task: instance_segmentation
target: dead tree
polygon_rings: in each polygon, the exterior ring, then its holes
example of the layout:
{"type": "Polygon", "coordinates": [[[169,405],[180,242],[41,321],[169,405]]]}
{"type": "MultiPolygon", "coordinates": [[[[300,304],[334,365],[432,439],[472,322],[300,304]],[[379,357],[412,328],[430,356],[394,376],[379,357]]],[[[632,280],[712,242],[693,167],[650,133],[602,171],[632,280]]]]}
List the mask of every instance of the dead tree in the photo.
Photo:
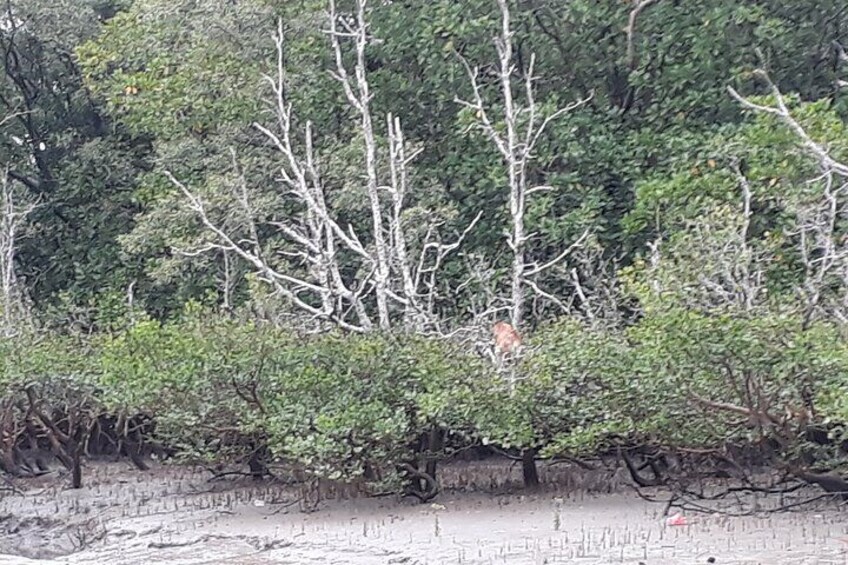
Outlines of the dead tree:
{"type": "Polygon", "coordinates": [[[387,330],[399,324],[415,331],[442,330],[435,304],[439,294],[438,274],[446,258],[457,250],[481,217],[482,212],[449,241],[443,235],[445,220],[431,219],[422,238],[411,238],[404,217],[413,188],[408,167],[419,151],[409,151],[398,116],[387,115],[385,167],[377,167],[381,156],[372,109],[365,57],[369,41],[367,0],[357,0],[352,17],[337,14],[335,2],[329,1],[327,32],[335,59],[333,75],[341,85],[348,103],[357,115],[363,142],[364,192],[368,199],[371,219],[370,241],[352,225],[344,225],[329,204],[314,143],[313,124],[307,121],[302,134],[296,131],[292,105],[286,97],[286,71],[283,63],[284,35],[281,23],[276,36],[277,58],[276,76],[266,78],[272,93],[276,125],[254,124],[280,154],[280,173],[287,197],[303,211],[298,216],[269,222],[286,242],[285,255],[300,266],[299,270],[281,267],[264,253],[252,200],[244,175],[239,172],[240,184],[234,192],[242,212],[244,237],[235,236],[213,217],[202,197],[168,173],[169,180],[178,188],[214,241],[201,248],[181,251],[188,255],[222,250],[247,262],[261,279],[296,308],[317,320],[330,322],[350,331],[367,332],[377,328],[387,330]],[[342,276],[342,255],[355,263],[357,279],[352,282],[342,276]],[[355,61],[352,73],[345,66],[345,48],[351,43],[355,61]]]}
{"type": "Polygon", "coordinates": [[[820,174],[809,185],[821,188],[807,193],[793,204],[796,217],[796,227],[794,235],[798,236],[800,254],[805,272],[804,280],[796,289],[803,302],[805,324],[809,324],[813,319],[822,317],[833,318],[844,324],[848,323],[848,239],[843,232],[844,228],[840,226],[848,217],[848,165],[833,158],[825,145],[815,140],[793,115],[787,104],[784,96],[764,71],[760,71],[756,74],[767,84],[775,101],[774,107],[755,103],[743,97],[730,86],[729,93],[743,106],[758,113],[772,115],[787,127],[796,137],[801,148],[816,161],[820,174]]]}
{"type": "Polygon", "coordinates": [[[372,95],[366,72],[365,50],[369,40],[366,16],[367,0],[356,0],[355,24],[351,25],[345,19],[341,19],[336,10],[335,0],[329,0],[329,36],[331,40],[336,64],[335,77],[342,85],[348,102],[359,115],[364,143],[364,163],[366,178],[366,193],[369,201],[372,220],[374,251],[373,255],[376,299],[380,329],[388,329],[390,325],[389,310],[389,282],[390,270],[388,245],[386,241],[385,224],[381,200],[378,191],[377,154],[377,144],[373,123],[371,108],[372,95]],[[350,77],[344,63],[341,43],[344,38],[352,39],[355,46],[356,61],[354,71],[354,79],[350,77]],[[339,29],[339,24],[344,25],[344,30],[339,29]]]}
{"type": "Polygon", "coordinates": [[[561,116],[587,102],[589,98],[580,100],[543,117],[535,99],[534,74],[535,55],[531,55],[528,69],[524,69],[524,106],[516,101],[514,79],[515,73],[513,39],[509,0],[498,0],[501,19],[500,34],[494,39],[498,57],[499,99],[497,108],[487,103],[478,76],[478,69],[460,57],[469,77],[473,98],[469,101],[456,97],[456,102],[471,110],[477,118],[477,126],[495,146],[505,165],[508,178],[510,225],[507,241],[512,253],[512,264],[510,282],[510,318],[514,328],[521,328],[525,313],[528,289],[538,295],[565,309],[560,299],[542,289],[535,280],[537,276],[559,264],[587,239],[588,231],[555,257],[543,264],[527,263],[528,244],[533,235],[527,233],[525,218],[528,200],[533,194],[554,190],[549,186],[532,186],[528,177],[529,167],[534,151],[549,125],[561,116]]]}
{"type": "MultiPolygon", "coordinates": [[[[805,327],[815,320],[830,320],[845,324],[848,320],[848,240],[844,233],[844,223],[848,216],[848,165],[834,158],[824,143],[814,139],[792,112],[785,97],[764,71],[758,71],[757,76],[769,87],[774,105],[766,105],[749,100],[730,87],[729,94],[744,107],[757,113],[773,116],[794,134],[800,148],[814,160],[818,173],[798,194],[786,199],[788,211],[795,215],[795,225],[787,234],[794,237],[804,271],[795,291],[800,300],[797,309],[805,327]]],[[[740,167],[732,163],[742,194],[741,212],[734,213],[723,208],[701,218],[695,224],[693,246],[699,261],[699,290],[695,294],[700,303],[684,302],[690,306],[729,306],[738,311],[750,311],[765,304],[767,267],[772,261],[772,253],[767,246],[756,247],[749,233],[752,216],[752,190],[740,167]]],[[[805,394],[794,404],[769,385],[772,378],[771,371],[753,369],[729,357],[715,359],[715,366],[723,376],[735,401],[720,401],[689,392],[691,403],[705,411],[738,418],[737,425],[755,430],[761,444],[783,453],[794,447],[801,437],[808,441],[816,434],[816,419],[813,402],[805,394]]],[[[794,461],[785,467],[790,474],[808,483],[818,485],[829,492],[845,492],[847,483],[840,476],[811,473],[800,464],[794,461]]],[[[651,270],[658,273],[659,247],[655,245],[656,258],[651,270]]],[[[692,265],[692,257],[683,257],[683,265],[692,265]]],[[[794,380],[800,383],[805,377],[801,372],[794,380]]]]}

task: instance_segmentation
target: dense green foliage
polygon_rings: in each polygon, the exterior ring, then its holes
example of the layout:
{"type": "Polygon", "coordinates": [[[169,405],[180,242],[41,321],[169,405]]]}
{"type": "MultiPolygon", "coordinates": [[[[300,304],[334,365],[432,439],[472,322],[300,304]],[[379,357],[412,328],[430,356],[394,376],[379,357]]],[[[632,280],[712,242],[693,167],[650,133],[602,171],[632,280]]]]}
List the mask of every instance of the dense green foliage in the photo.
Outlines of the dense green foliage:
{"type": "MultiPolygon", "coordinates": [[[[526,163],[527,184],[538,188],[525,209],[528,308],[522,356],[497,368],[476,353],[490,345],[480,332],[508,308],[511,277],[509,170],[473,108],[458,101],[479,99],[490,107],[495,133],[508,129],[494,43],[502,17],[496,0],[367,3],[364,56],[373,133],[339,82],[338,65],[354,70],[356,51],[347,39],[334,57],[323,0],[11,0],[0,25],[3,194],[0,231],[3,306],[20,318],[1,340],[0,467],[11,474],[33,473],[16,453],[26,442],[49,447],[72,472],[84,452],[146,453],[142,445],[211,465],[247,463],[259,475],[281,462],[322,478],[370,481],[376,489],[408,487],[425,498],[434,494],[435,463],[468,446],[486,444],[517,457],[587,456],[634,445],[721,452],[753,446],[793,469],[842,468],[848,410],[848,61],[839,66],[848,23],[844,1],[780,2],[775,0],[635,1],[511,1],[516,123],[554,115],[526,163]],[[362,260],[378,245],[366,185],[372,173],[392,246],[406,233],[409,257],[450,248],[431,271],[421,260],[422,300],[439,323],[385,331],[344,332],[300,283],[289,295],[273,282],[330,279],[349,294],[331,297],[352,312],[356,299],[374,293],[376,266],[362,260]],[[402,119],[409,162],[402,206],[389,198],[396,181],[395,140],[385,127],[388,114],[402,119]],[[294,176],[298,159],[309,164],[304,180],[339,226],[334,233],[281,177],[294,176]],[[263,130],[282,137],[290,124],[292,159],[263,130]],[[522,83],[533,61],[535,94],[532,110],[522,83]],[[273,36],[279,22],[284,35],[278,59],[273,36]],[[559,116],[555,111],[579,99],[586,102],[559,116]],[[464,63],[478,71],[476,94],[464,63]],[[11,240],[10,217],[23,220],[11,240]]],[[[358,2],[338,0],[338,10],[347,23],[358,2]]],[[[409,313],[409,295],[391,298],[409,313]]],[[[403,271],[399,255],[390,261],[392,273],[403,271]]]]}
{"type": "MultiPolygon", "coordinates": [[[[138,303],[157,315],[178,311],[187,299],[207,300],[210,289],[222,300],[221,256],[183,257],[174,249],[192,249],[206,237],[162,171],[169,170],[198,187],[218,206],[231,207],[228,185],[233,184],[232,148],[265,210],[264,225],[286,210],[274,210],[276,158],[250,124],[268,121],[269,93],[261,75],[274,71],[274,14],[282,15],[287,39],[285,58],[291,101],[298,115],[315,123],[316,149],[340,210],[355,224],[368,222],[354,182],[359,166],[357,125],[336,80],[326,71],[333,68],[321,2],[166,2],[139,0],[77,3],[27,2],[12,5],[26,26],[6,36],[6,49],[23,62],[7,64],[5,112],[28,109],[33,113],[7,123],[4,161],[45,203],[35,214],[31,236],[22,240],[20,263],[33,299],[44,306],[65,298],[78,305],[109,289],[123,293],[132,281],[138,303]]],[[[844,113],[846,104],[833,85],[841,76],[831,42],[840,40],[845,18],[840,2],[822,1],[804,5],[716,0],[703,5],[658,2],[641,12],[631,50],[624,32],[631,7],[625,2],[519,3],[515,8],[516,64],[526,69],[531,53],[536,53],[539,107],[548,109],[594,93],[589,103],[552,123],[531,165],[531,179],[556,188],[531,202],[528,218],[533,258],[544,262],[586,227],[592,227],[607,256],[629,264],[655,226],[658,190],[690,202],[674,185],[700,192],[710,178],[689,179],[691,171],[705,171],[708,157],[718,161],[717,175],[728,172],[718,153],[750,151],[749,147],[721,142],[736,139],[745,115],[725,91],[732,84],[748,92],[757,87],[749,72],[759,64],[754,50],[760,49],[777,84],[784,90],[844,113]]],[[[413,172],[419,214],[445,208],[456,226],[463,226],[482,208],[485,216],[467,240],[466,252],[492,261],[491,285],[501,286],[506,246],[501,234],[506,216],[504,172],[491,146],[467,128],[469,118],[454,98],[469,98],[469,84],[457,54],[485,70],[485,92],[492,91],[494,52],[490,39],[499,24],[496,2],[483,0],[460,5],[452,2],[394,3],[369,10],[375,42],[367,52],[377,121],[389,111],[403,118],[409,144],[422,148],[413,172]]],[[[242,267],[233,266],[234,302],[249,297],[242,267]]],[[[450,314],[462,312],[477,289],[471,284],[469,293],[441,306],[450,314]]],[[[564,296],[573,292],[567,277],[549,282],[564,296]]],[[[447,272],[462,281],[467,265],[455,264],[447,272]]],[[[762,129],[754,133],[761,143],[771,143],[762,129]]]]}

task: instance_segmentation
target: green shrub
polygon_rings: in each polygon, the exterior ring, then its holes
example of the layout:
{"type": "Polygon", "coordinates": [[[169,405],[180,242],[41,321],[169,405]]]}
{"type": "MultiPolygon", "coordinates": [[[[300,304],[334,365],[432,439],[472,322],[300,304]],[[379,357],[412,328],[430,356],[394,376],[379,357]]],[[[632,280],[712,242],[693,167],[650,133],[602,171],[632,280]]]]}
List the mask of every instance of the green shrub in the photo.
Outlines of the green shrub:
{"type": "Polygon", "coordinates": [[[669,446],[717,448],[729,443],[758,443],[765,439],[775,440],[791,451],[803,439],[808,425],[820,423],[822,414],[838,415],[837,405],[829,401],[848,378],[848,348],[839,328],[828,323],[817,323],[807,327],[800,316],[769,313],[754,315],[712,315],[672,308],[647,317],[629,331],[633,356],[634,375],[640,392],[632,397],[632,418],[639,432],[669,446]]]}
{"type": "MultiPolygon", "coordinates": [[[[272,375],[269,385],[267,424],[271,447],[276,454],[293,458],[315,473],[330,478],[353,479],[368,471],[390,482],[403,465],[419,463],[416,443],[423,434],[435,429],[442,433],[467,431],[470,424],[469,412],[477,389],[483,384],[486,373],[482,364],[450,344],[411,336],[356,336],[332,334],[314,338],[286,352],[288,364],[272,375]]],[[[439,452],[427,456],[440,458],[439,452]]]]}
{"type": "Polygon", "coordinates": [[[184,455],[218,463],[244,460],[261,444],[276,458],[293,462],[317,476],[351,480],[368,472],[391,479],[404,464],[417,464],[416,440],[434,428],[443,433],[470,431],[469,411],[485,373],[484,365],[448,343],[413,336],[345,335],[334,333],[304,338],[269,326],[190,313],[179,321],[166,324],[143,319],[124,333],[107,339],[102,351],[100,381],[106,406],[113,412],[146,414],[155,418],[157,435],[184,455]]]}
{"type": "Polygon", "coordinates": [[[483,439],[507,449],[540,450],[543,457],[566,452],[576,455],[595,453],[611,436],[625,433],[631,428],[623,403],[630,392],[623,371],[628,352],[624,341],[615,332],[588,329],[571,319],[544,327],[530,338],[528,354],[515,369],[515,388],[508,385],[509,376],[501,380],[500,386],[494,387],[478,406],[476,423],[483,439]]]}

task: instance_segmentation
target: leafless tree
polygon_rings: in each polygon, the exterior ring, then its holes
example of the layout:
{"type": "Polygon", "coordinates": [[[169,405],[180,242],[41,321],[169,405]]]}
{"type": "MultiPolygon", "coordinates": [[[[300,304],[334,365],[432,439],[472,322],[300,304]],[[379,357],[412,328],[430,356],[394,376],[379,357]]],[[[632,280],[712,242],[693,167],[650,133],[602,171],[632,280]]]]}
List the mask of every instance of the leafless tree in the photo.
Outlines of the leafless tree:
{"type": "Polygon", "coordinates": [[[366,332],[376,328],[388,330],[399,321],[404,327],[418,331],[443,331],[436,308],[440,290],[438,274],[448,256],[457,251],[482,214],[478,215],[449,241],[443,236],[445,222],[434,218],[426,225],[424,238],[412,238],[404,217],[413,190],[409,166],[419,152],[408,150],[399,116],[386,116],[387,149],[381,153],[371,106],[372,95],[366,70],[365,51],[371,40],[368,27],[368,0],[357,0],[353,16],[339,15],[334,0],[329,1],[327,33],[335,60],[333,75],[342,87],[349,105],[356,113],[363,142],[364,192],[368,199],[372,223],[368,241],[353,225],[343,225],[329,203],[314,145],[313,126],[308,120],[301,135],[296,131],[292,105],[286,97],[286,70],[284,64],[284,35],[281,23],[276,34],[277,67],[275,76],[266,78],[272,93],[276,125],[254,124],[281,156],[280,175],[288,197],[302,209],[300,215],[270,222],[288,244],[283,254],[303,267],[297,272],[278,266],[264,253],[255,219],[257,215],[244,174],[234,194],[242,213],[244,238],[233,235],[211,216],[204,199],[168,173],[171,182],[182,191],[189,205],[213,239],[213,243],[183,253],[195,254],[222,250],[250,263],[259,278],[269,284],[275,293],[312,318],[331,322],[351,331],[366,332]],[[353,281],[342,275],[342,255],[355,262],[358,279],[353,281]],[[346,66],[345,49],[351,44],[355,62],[352,73],[346,66]],[[379,166],[382,156],[386,166],[379,166]]]}
{"type": "MultiPolygon", "coordinates": [[[[373,123],[371,108],[372,95],[366,72],[365,52],[369,39],[366,16],[367,0],[356,0],[355,23],[348,23],[347,19],[340,18],[336,9],[335,0],[329,0],[329,36],[331,40],[336,64],[335,78],[342,84],[348,102],[360,116],[362,133],[364,142],[364,160],[366,179],[366,190],[371,210],[374,249],[375,285],[376,298],[380,327],[385,330],[390,326],[389,311],[389,287],[390,267],[384,215],[378,187],[377,156],[377,144],[373,123]],[[354,41],[356,58],[354,77],[350,77],[343,58],[342,41],[349,38],[354,41]],[[338,29],[340,24],[345,29],[338,29]]],[[[398,163],[405,168],[406,163],[398,163]]]]}
{"type": "Polygon", "coordinates": [[[799,251],[805,270],[805,277],[797,292],[803,300],[804,316],[807,323],[818,316],[833,317],[848,324],[848,237],[845,233],[845,223],[848,219],[848,164],[833,158],[826,145],[815,140],[792,113],[783,95],[765,71],[760,71],[756,74],[768,85],[775,103],[771,106],[755,103],[743,97],[734,88],[729,88],[730,95],[746,108],[759,113],[772,115],[786,126],[796,137],[802,150],[817,161],[820,174],[809,182],[811,188],[794,205],[796,224],[795,234],[799,242],[799,251]]]}
{"type": "Polygon", "coordinates": [[[752,311],[763,305],[766,299],[766,273],[775,256],[773,250],[760,242],[751,242],[749,233],[751,195],[744,182],[739,204],[717,206],[688,221],[674,237],[667,240],[660,238],[649,244],[650,253],[645,267],[652,296],[657,299],[670,294],[683,306],[695,310],[717,310],[752,311]]]}
{"type": "Polygon", "coordinates": [[[513,256],[510,286],[510,314],[512,326],[521,328],[525,315],[528,290],[561,306],[562,302],[555,296],[542,289],[536,281],[538,275],[561,263],[565,258],[584,242],[588,235],[588,231],[551,260],[541,264],[527,263],[528,243],[533,236],[526,231],[525,218],[528,198],[537,193],[553,190],[551,186],[531,186],[528,176],[528,167],[538,143],[549,125],[558,118],[588,101],[583,99],[543,116],[535,99],[534,75],[535,55],[531,55],[529,65],[524,74],[524,105],[516,101],[514,78],[515,74],[513,36],[509,0],[498,0],[501,18],[500,34],[494,39],[499,61],[499,100],[497,109],[487,104],[479,78],[478,70],[461,57],[471,83],[473,98],[469,101],[457,97],[455,101],[471,110],[477,118],[477,126],[496,147],[507,169],[511,225],[507,240],[513,256]],[[495,116],[502,113],[500,120],[495,116]]]}

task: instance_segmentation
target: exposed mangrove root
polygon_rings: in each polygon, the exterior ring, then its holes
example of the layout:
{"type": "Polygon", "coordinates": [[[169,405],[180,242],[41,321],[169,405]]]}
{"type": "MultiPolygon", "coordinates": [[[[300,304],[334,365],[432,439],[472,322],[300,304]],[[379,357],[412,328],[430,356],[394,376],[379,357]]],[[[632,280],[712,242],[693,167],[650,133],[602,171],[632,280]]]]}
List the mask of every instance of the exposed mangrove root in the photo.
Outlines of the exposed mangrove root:
{"type": "Polygon", "coordinates": [[[654,459],[649,457],[648,461],[640,467],[637,467],[626,449],[619,448],[619,455],[626,467],[632,479],[638,486],[643,488],[650,487],[656,487],[665,484],[665,479],[654,459]],[[654,477],[646,477],[640,472],[649,466],[654,477]]]}
{"type": "Polygon", "coordinates": [[[406,496],[412,496],[418,499],[422,503],[428,502],[437,496],[441,490],[438,481],[431,475],[425,471],[421,471],[410,464],[405,463],[400,466],[406,474],[412,484],[403,495],[406,496]]]}

